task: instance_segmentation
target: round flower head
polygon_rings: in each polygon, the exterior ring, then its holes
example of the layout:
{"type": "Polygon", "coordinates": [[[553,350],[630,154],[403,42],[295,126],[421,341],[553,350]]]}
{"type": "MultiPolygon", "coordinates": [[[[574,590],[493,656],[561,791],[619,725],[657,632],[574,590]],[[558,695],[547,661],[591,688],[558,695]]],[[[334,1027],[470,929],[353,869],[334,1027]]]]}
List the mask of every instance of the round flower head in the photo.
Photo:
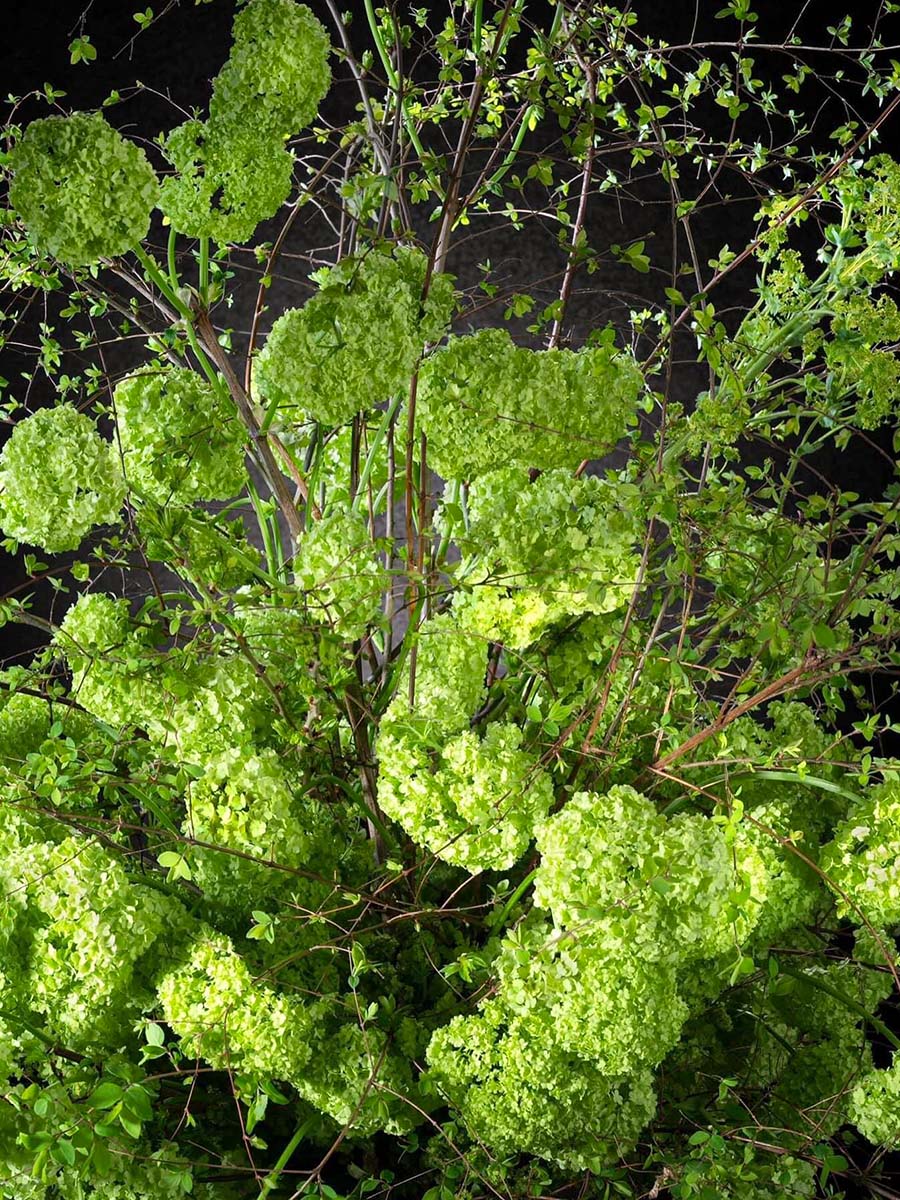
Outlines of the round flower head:
{"type": "Polygon", "coordinates": [[[221,244],[246,242],[251,238],[258,224],[274,215],[289,196],[292,181],[293,159],[281,142],[261,140],[252,128],[219,128],[214,123],[191,120],[174,129],[167,137],[164,150],[177,173],[163,181],[159,206],[177,231],[191,237],[209,236],[221,244]]]}
{"type": "Polygon", "coordinates": [[[484,329],[470,335],[450,338],[447,346],[424,360],[419,377],[417,416],[428,439],[429,463],[444,478],[471,479],[501,467],[574,468],[582,459],[601,456],[624,435],[634,416],[641,380],[635,361],[627,354],[617,353],[610,339],[577,352],[562,350],[535,351],[515,345],[505,329],[484,329]]]}
{"type": "Polygon", "coordinates": [[[229,499],[239,492],[245,480],[242,431],[232,406],[209,384],[190,370],[146,368],[124,380],[115,389],[116,415],[127,480],[152,499],[164,504],[174,501],[229,499]]]}
{"type": "Polygon", "coordinates": [[[99,114],[76,113],[68,117],[54,116],[31,122],[8,159],[14,177],[9,190],[10,202],[27,227],[36,247],[71,266],[81,266],[126,253],[146,236],[158,191],[156,175],[142,150],[124,138],[99,114]]]}
{"type": "Polygon", "coordinates": [[[301,420],[304,414],[329,426],[341,425],[359,412],[406,391],[425,344],[442,338],[452,315],[454,296],[451,276],[437,275],[432,280],[426,301],[420,302],[428,260],[420,250],[400,246],[391,254],[373,250],[359,257],[349,257],[313,276],[320,288],[301,309],[289,309],[276,320],[257,363],[256,380],[259,394],[301,420]]]}
{"type": "Polygon", "coordinates": [[[234,44],[228,60],[214,81],[210,112],[212,122],[219,127],[252,127],[256,136],[278,141],[299,131],[312,121],[331,81],[328,59],[330,44],[325,28],[308,7],[290,0],[251,0],[237,14],[234,24],[234,44]]]}
{"type": "Polygon", "coordinates": [[[126,491],[113,447],[100,438],[92,420],[67,403],[41,410],[18,423],[0,455],[0,524],[7,535],[52,553],[75,549],[94,526],[116,521],[126,491]]]}

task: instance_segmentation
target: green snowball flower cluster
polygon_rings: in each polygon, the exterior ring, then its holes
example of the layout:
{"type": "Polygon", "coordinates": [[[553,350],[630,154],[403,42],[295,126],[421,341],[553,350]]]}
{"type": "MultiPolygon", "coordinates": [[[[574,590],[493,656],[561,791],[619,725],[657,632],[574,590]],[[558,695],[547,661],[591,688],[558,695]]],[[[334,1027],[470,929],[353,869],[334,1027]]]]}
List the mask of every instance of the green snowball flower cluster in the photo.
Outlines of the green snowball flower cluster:
{"type": "Polygon", "coordinates": [[[452,613],[439,613],[423,623],[416,634],[415,707],[410,711],[407,701],[409,686],[409,664],[408,660],[397,687],[397,699],[392,705],[386,718],[388,724],[395,720],[425,735],[438,726],[445,736],[460,733],[468,728],[471,719],[480,707],[485,691],[487,644],[460,625],[452,613]]]}
{"type": "Polygon", "coordinates": [[[314,1107],[330,1116],[338,1128],[350,1127],[356,1136],[369,1136],[380,1130],[395,1134],[405,1134],[420,1121],[419,1110],[421,1103],[408,1060],[389,1047],[384,1031],[376,1027],[366,1028],[347,1023],[334,1026],[326,1019],[317,1032],[314,1058],[302,1074],[293,1080],[299,1094],[314,1107]]]}
{"type": "Polygon", "coordinates": [[[114,393],[116,419],[127,481],[152,500],[167,505],[174,501],[230,499],[246,484],[243,447],[243,431],[232,404],[218,391],[190,369],[150,368],[139,371],[118,384],[114,393]]]}
{"type": "Polygon", "coordinates": [[[429,464],[444,478],[469,480],[502,467],[537,468],[574,467],[583,460],[603,456],[623,436],[634,414],[642,378],[632,357],[616,351],[610,340],[576,353],[568,350],[534,351],[516,346],[505,329],[487,329],[462,337],[456,337],[423,363],[419,378],[417,416],[428,439],[429,464]]]}
{"type": "Polygon", "coordinates": [[[233,45],[228,59],[214,81],[210,110],[211,125],[223,129],[254,130],[260,140],[283,140],[310,124],[315,118],[320,102],[329,89],[331,77],[328,61],[331,46],[325,28],[308,7],[293,0],[250,0],[236,14],[233,26],[233,45]]]}
{"type": "Polygon", "coordinates": [[[306,608],[311,619],[332,629],[334,633],[350,639],[361,636],[367,626],[379,616],[383,592],[390,584],[390,577],[378,554],[379,546],[370,536],[367,519],[360,512],[339,508],[327,513],[310,526],[301,540],[294,559],[294,583],[304,594],[306,608]]]}
{"type": "Polygon", "coordinates": [[[380,767],[378,792],[379,804],[385,814],[397,821],[416,843],[431,850],[437,857],[474,873],[487,869],[506,870],[522,856],[532,838],[535,823],[545,816],[554,797],[549,775],[540,767],[534,754],[522,747],[523,733],[517,725],[505,722],[489,723],[483,738],[469,729],[448,738],[438,749],[433,749],[428,740],[407,726],[402,711],[406,701],[403,696],[395,702],[396,720],[390,711],[384,718],[377,748],[380,767]]]}
{"type": "Polygon", "coordinates": [[[900,923],[900,780],[891,780],[867,790],[836,829],[834,839],[823,848],[819,863],[827,881],[835,887],[838,912],[857,921],[864,919],[877,927],[892,926],[900,923]]]}
{"type": "Polygon", "coordinates": [[[313,1009],[294,997],[282,994],[254,980],[244,959],[236,951],[229,938],[210,929],[200,929],[180,962],[160,978],[158,994],[164,1018],[180,1039],[184,1053],[207,1060],[213,1067],[265,1079],[300,1079],[312,1055],[313,1009]]]}
{"type": "Polygon", "coordinates": [[[325,28],[305,5],[289,0],[251,0],[238,12],[233,26],[234,43],[228,60],[214,81],[209,121],[190,120],[168,134],[163,147],[177,174],[162,181],[160,207],[176,230],[193,237],[209,236],[221,243],[248,241],[261,221],[273,216],[289,196],[293,174],[293,159],[283,142],[311,122],[330,84],[329,43],[325,28]]]}
{"type": "Polygon", "coordinates": [[[258,140],[252,130],[220,132],[213,124],[192,119],[173,130],[165,140],[164,150],[176,173],[164,179],[161,186],[160,207],[176,231],[191,237],[209,237],[222,244],[247,242],[252,237],[259,223],[274,215],[289,197],[293,176],[293,158],[283,144],[258,140]]]}
{"type": "Polygon", "coordinates": [[[67,403],[38,411],[17,423],[0,456],[0,525],[6,535],[53,553],[75,549],[95,526],[117,521],[126,492],[115,449],[100,437],[92,420],[67,403]]]}
{"type": "MultiPolygon", "coordinates": [[[[497,1112],[499,1097],[489,1089],[500,1069],[505,1081],[514,1069],[507,1056],[524,1052],[531,1074],[516,1080],[522,1088],[544,1087],[553,1095],[577,1082],[609,1096],[632,1091],[645,1099],[617,1135],[634,1139],[655,1111],[649,1073],[677,1043],[691,1009],[680,993],[681,975],[695,964],[707,964],[740,945],[756,921],[755,906],[736,907],[736,897],[753,889],[753,861],[746,867],[735,838],[708,817],[685,815],[668,820],[634,789],[621,784],[604,795],[577,792],[561,810],[536,826],[535,840],[542,859],[534,877],[534,910],[550,910],[552,924],[536,912],[503,939],[495,965],[496,989],[475,1015],[456,1018],[434,1035],[427,1056],[435,1082],[457,1103],[469,1127],[495,1151],[522,1150],[568,1165],[584,1165],[591,1160],[584,1146],[574,1154],[561,1131],[552,1144],[537,1120],[522,1120],[511,1127],[508,1114],[497,1112]]],[[[616,1125],[606,1113],[607,1132],[594,1136],[608,1141],[616,1125]]],[[[720,972],[712,995],[726,986],[720,972]]]]}
{"type": "Polygon", "coordinates": [[[455,1017],[432,1037],[427,1054],[429,1083],[458,1109],[470,1133],[500,1155],[526,1152],[573,1170],[599,1169],[627,1154],[656,1110],[656,1101],[651,1073],[645,1070],[624,1078],[611,1079],[585,1061],[561,1049],[551,1037],[534,1037],[535,1030],[509,1019],[502,1005],[488,1001],[478,1017],[455,1017]]]}
{"type": "Polygon", "coordinates": [[[417,632],[414,707],[409,709],[409,663],[401,674],[396,695],[382,718],[377,746],[379,765],[378,803],[386,815],[397,821],[411,838],[443,860],[474,872],[490,869],[506,870],[521,857],[531,840],[535,823],[545,816],[554,798],[550,778],[531,751],[523,747],[524,733],[514,722],[489,722],[482,736],[469,727],[485,693],[486,643],[458,621],[453,613],[444,613],[427,620],[417,632]]]}
{"type": "MultiPolygon", "coordinates": [[[[135,888],[119,861],[108,850],[77,836],[47,841],[36,827],[8,820],[0,846],[1,867],[15,878],[20,895],[14,939],[14,956],[6,960],[19,976],[28,1007],[64,1046],[87,1053],[119,1047],[136,1017],[151,1001],[155,961],[150,953],[166,930],[174,931],[183,917],[179,903],[152,890],[135,888]]],[[[2,1002],[15,1009],[21,1001],[12,996],[2,1002]]]]}
{"type": "Polygon", "coordinates": [[[276,320],[256,364],[255,387],[260,397],[300,421],[307,416],[328,426],[340,425],[359,413],[393,397],[406,393],[425,344],[439,341],[447,330],[454,306],[453,279],[448,275],[433,276],[426,301],[421,303],[428,259],[419,249],[400,246],[390,254],[374,248],[314,274],[319,289],[302,308],[287,310],[276,320]]]}
{"type": "Polygon", "coordinates": [[[266,742],[266,731],[274,725],[273,696],[252,662],[240,653],[196,656],[176,654],[169,657],[159,683],[166,710],[166,718],[154,722],[152,711],[145,727],[152,738],[170,749],[180,760],[202,766],[209,759],[237,747],[249,748],[266,742]]]}
{"type": "Polygon", "coordinates": [[[531,484],[520,467],[486,472],[472,486],[469,499],[469,526],[459,545],[476,553],[478,566],[466,577],[470,593],[454,602],[458,619],[486,640],[499,641],[516,650],[524,649],[560,618],[587,613],[604,614],[625,606],[632,592],[638,569],[638,526],[628,506],[634,495],[627,484],[590,477],[576,479],[562,469],[545,471],[531,484]]]}
{"type": "Polygon", "coordinates": [[[14,175],[9,190],[10,202],[24,222],[37,248],[70,266],[84,266],[124,254],[143,240],[149,230],[151,213],[158,196],[158,180],[143,151],[113,129],[101,114],[77,113],[67,117],[53,116],[32,122],[10,154],[9,165],[14,175]]]}
{"type": "Polygon", "coordinates": [[[505,936],[495,967],[498,990],[497,1002],[525,1036],[552,1042],[561,1053],[588,1063],[605,1077],[623,1077],[657,1065],[677,1042],[689,1009],[678,993],[675,965],[668,958],[636,952],[626,936],[615,936],[599,922],[582,921],[566,929],[533,918],[505,936]]]}
{"type": "Polygon", "coordinates": [[[535,880],[534,903],[552,914],[556,926],[576,929],[583,923],[599,923],[638,954],[652,960],[683,963],[691,959],[711,957],[741,941],[748,931],[746,917],[736,929],[731,900],[742,880],[740,848],[730,845],[722,828],[704,816],[683,814],[666,820],[649,800],[629,786],[614,786],[603,796],[585,792],[575,794],[564,807],[536,829],[536,842],[542,858],[535,880]]]}
{"type": "Polygon", "coordinates": [[[848,1117],[864,1137],[873,1144],[894,1149],[900,1146],[900,1063],[896,1058],[888,1069],[873,1070],[863,1076],[853,1089],[850,1097],[848,1117]]]}
{"type": "Polygon", "coordinates": [[[57,632],[55,639],[73,675],[73,695],[80,705],[97,718],[115,727],[130,724],[151,727],[165,719],[166,700],[160,689],[160,659],[153,646],[153,630],[136,625],[130,618],[128,601],[99,593],[82,594],[68,611],[57,632]]]}
{"type": "Polygon", "coordinates": [[[271,860],[286,868],[312,865],[323,873],[336,852],[336,832],[323,806],[312,797],[293,793],[275,750],[248,753],[246,747],[234,747],[205,760],[203,775],[191,786],[186,802],[185,835],[223,848],[222,852],[197,848],[190,853],[197,881],[207,898],[226,907],[246,909],[248,896],[266,896],[287,893],[297,880],[291,874],[262,866],[271,860]]]}

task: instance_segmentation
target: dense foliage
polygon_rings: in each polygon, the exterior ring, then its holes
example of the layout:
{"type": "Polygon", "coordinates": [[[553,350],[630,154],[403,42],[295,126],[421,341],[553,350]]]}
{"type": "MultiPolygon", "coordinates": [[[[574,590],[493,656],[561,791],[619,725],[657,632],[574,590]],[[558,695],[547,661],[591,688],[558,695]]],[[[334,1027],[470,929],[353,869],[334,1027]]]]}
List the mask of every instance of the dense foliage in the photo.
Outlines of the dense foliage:
{"type": "MultiPolygon", "coordinates": [[[[900,483],[876,437],[900,415],[899,313],[887,290],[900,262],[900,165],[865,152],[873,130],[856,122],[807,157],[747,143],[731,129],[721,159],[691,114],[710,98],[736,123],[751,101],[774,123],[785,119],[749,57],[757,17],[735,0],[719,16],[741,22],[740,51],[684,60],[615,7],[559,4],[532,28],[519,2],[449,6],[446,19],[367,8],[365,53],[330,3],[336,42],[313,11],[294,0],[248,0],[236,8],[231,55],[213,82],[208,113],[159,136],[155,161],[95,112],[6,125],[8,190],[0,263],[13,327],[35,295],[48,309],[25,392],[12,384],[0,468],[0,528],[55,598],[50,620],[36,614],[34,595],[4,597],[2,621],[38,625],[48,644],[0,676],[0,1198],[14,1200],[318,1197],[668,1197],[680,1199],[842,1196],[858,1180],[889,1196],[885,1150],[900,1149],[896,936],[900,928],[900,766],[881,739],[896,731],[863,686],[897,667],[900,483]],[[656,156],[692,263],[674,266],[661,302],[575,339],[568,323],[574,280],[607,269],[649,271],[643,241],[602,254],[587,237],[587,202],[628,183],[596,162],[611,127],[637,167],[656,156]],[[525,330],[535,299],[515,290],[504,315],[475,328],[478,305],[500,291],[486,263],[477,287],[456,290],[454,237],[481,218],[519,227],[528,208],[559,223],[559,292],[525,330]],[[719,320],[709,294],[739,259],[725,246],[703,276],[676,159],[716,175],[725,166],[758,183],[753,295],[738,320],[719,320]],[[265,311],[290,225],[307,202],[340,214],[297,303],[265,311]],[[276,237],[249,250],[262,275],[242,370],[226,315],[241,250],[296,190],[295,170],[306,175],[276,237]],[[885,491],[863,498],[830,482],[822,455],[861,443],[889,469],[885,491]],[[359,98],[356,121],[334,129],[319,113],[337,59],[359,98]],[[670,388],[687,332],[708,383],[688,406],[670,388]],[[106,373],[104,323],[142,345],[123,374],[106,373]],[[403,64],[419,42],[438,58],[437,84],[403,64]],[[73,378],[57,329],[95,362],[73,378]],[[543,129],[563,163],[526,149],[543,129]],[[52,384],[47,406],[30,395],[37,378],[52,384]]],[[[879,102],[900,103],[898,70],[876,40],[865,55],[843,50],[879,102]]],[[[829,31],[846,48],[851,22],[829,31]]]]}

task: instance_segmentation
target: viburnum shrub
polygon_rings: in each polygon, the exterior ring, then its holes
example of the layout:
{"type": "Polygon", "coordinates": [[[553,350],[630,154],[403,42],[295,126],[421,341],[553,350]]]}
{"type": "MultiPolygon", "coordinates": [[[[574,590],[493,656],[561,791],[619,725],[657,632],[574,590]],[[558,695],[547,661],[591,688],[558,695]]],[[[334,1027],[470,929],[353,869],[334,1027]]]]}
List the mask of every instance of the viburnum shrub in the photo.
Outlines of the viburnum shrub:
{"type": "MultiPolygon", "coordinates": [[[[890,1150],[900,1150],[900,973],[900,773],[882,706],[900,659],[900,486],[888,446],[900,409],[900,314],[890,291],[900,260],[900,166],[874,143],[900,102],[900,71],[879,33],[845,17],[819,42],[768,35],[744,0],[719,10],[721,37],[668,45],[625,6],[507,1],[373,9],[352,23],[329,1],[219,0],[214,19],[233,20],[232,52],[191,116],[143,145],[118,130],[119,92],[97,113],[66,113],[54,88],[11,100],[2,158],[9,194],[2,221],[3,341],[27,368],[2,384],[9,435],[0,456],[0,522],[8,550],[22,547],[34,587],[2,599],[2,622],[37,625],[47,644],[0,676],[0,1196],[5,1200],[251,1199],[734,1198],[892,1195],[890,1150]],[[668,253],[618,231],[616,208],[646,186],[663,196],[668,253]],[[462,252],[473,237],[527,260],[529,239],[549,229],[553,276],[529,281],[462,252]],[[747,202],[745,248],[710,247],[706,212],[733,188],[747,202]],[[822,133],[803,107],[811,74],[847,97],[842,123],[822,133]],[[871,462],[872,494],[850,492],[831,476],[847,452],[871,462]],[[289,275],[308,218],[331,239],[289,275]],[[247,328],[229,326],[230,303],[256,271],[247,328]],[[716,312],[719,285],[741,280],[744,299],[716,312]],[[351,120],[333,121],[329,88],[350,94],[351,120]]],[[[83,30],[72,62],[97,56],[83,30]]],[[[170,12],[134,14],[146,32],[170,12]]]]}

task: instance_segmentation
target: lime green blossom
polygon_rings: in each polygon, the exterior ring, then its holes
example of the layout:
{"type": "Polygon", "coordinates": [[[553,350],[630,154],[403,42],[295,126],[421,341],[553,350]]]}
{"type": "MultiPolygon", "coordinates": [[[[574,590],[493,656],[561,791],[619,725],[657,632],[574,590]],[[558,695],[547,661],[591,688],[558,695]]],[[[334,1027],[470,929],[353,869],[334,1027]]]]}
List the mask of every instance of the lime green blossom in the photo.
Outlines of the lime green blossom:
{"type": "Polygon", "coordinates": [[[115,412],[126,477],[140,492],[164,505],[177,501],[231,499],[245,486],[243,431],[232,404],[217,390],[191,370],[150,367],[128,377],[117,385],[114,394],[115,412]]]}
{"type": "Polygon", "coordinates": [[[14,174],[9,193],[11,203],[20,216],[38,248],[70,266],[82,266],[125,254],[146,237],[158,192],[157,178],[143,151],[113,129],[101,114],[76,113],[69,117],[53,116],[31,122],[11,153],[9,164],[14,174]]]}
{"type": "Polygon", "coordinates": [[[441,339],[452,315],[454,292],[450,276],[433,276],[425,303],[421,301],[428,260],[420,250],[398,246],[392,254],[373,249],[315,273],[318,289],[302,308],[286,310],[276,321],[256,364],[255,383],[259,396],[300,421],[307,416],[328,426],[343,424],[358,413],[409,390],[411,378],[426,344],[441,339]]]}
{"type": "Polygon", "coordinates": [[[7,535],[52,553],[75,549],[95,526],[117,521],[126,490],[114,447],[101,439],[92,420],[67,403],[36,412],[17,423],[0,456],[0,526],[7,535]]]}

